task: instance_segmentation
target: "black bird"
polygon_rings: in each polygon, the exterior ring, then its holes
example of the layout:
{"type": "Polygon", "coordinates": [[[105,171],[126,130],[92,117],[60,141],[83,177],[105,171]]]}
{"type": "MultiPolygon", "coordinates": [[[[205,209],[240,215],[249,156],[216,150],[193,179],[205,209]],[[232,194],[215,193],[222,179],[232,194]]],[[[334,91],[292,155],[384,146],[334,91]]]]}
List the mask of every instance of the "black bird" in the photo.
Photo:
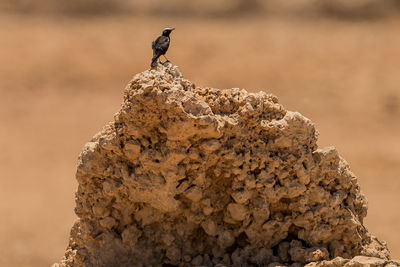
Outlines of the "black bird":
{"type": "Polygon", "coordinates": [[[155,41],[152,42],[153,56],[151,64],[151,67],[155,67],[157,64],[158,58],[162,55],[163,55],[167,61],[165,62],[169,61],[165,56],[165,54],[167,51],[169,47],[170,41],[170,36],[169,38],[170,33],[176,28],[165,28],[162,33],[162,35],[158,37],[155,41]]]}

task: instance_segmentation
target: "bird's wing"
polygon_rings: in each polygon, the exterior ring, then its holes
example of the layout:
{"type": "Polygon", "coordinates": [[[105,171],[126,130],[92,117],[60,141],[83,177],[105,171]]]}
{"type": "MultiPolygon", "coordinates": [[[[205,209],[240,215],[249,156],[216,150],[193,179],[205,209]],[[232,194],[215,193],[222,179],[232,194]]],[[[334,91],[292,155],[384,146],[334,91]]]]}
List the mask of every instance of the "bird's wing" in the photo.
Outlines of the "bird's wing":
{"type": "Polygon", "coordinates": [[[168,48],[169,44],[169,38],[165,36],[159,36],[154,43],[154,47],[153,49],[164,51],[165,49],[165,52],[168,48]]]}

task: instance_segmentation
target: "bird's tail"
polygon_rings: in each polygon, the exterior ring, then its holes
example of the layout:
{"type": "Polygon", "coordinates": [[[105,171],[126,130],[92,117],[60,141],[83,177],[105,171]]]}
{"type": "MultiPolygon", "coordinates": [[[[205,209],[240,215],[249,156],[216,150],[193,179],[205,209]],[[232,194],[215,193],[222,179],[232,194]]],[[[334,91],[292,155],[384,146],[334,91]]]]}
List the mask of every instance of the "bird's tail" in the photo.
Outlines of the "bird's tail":
{"type": "Polygon", "coordinates": [[[151,68],[153,68],[157,66],[157,63],[159,56],[155,55],[156,56],[153,56],[151,64],[151,68]]]}

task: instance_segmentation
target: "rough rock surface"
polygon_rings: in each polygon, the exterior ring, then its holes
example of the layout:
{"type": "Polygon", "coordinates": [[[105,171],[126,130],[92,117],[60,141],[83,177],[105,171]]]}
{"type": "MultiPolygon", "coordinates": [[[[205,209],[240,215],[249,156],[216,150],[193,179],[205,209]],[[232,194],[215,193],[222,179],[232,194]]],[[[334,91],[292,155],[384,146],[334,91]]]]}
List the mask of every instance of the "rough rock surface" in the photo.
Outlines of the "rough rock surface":
{"type": "Polygon", "coordinates": [[[389,261],[389,253],[385,243],[370,235],[362,223],[367,211],[367,204],[354,175],[334,147],[317,149],[317,132],[312,122],[299,113],[285,110],[274,96],[261,92],[253,94],[242,89],[226,89],[200,88],[183,78],[177,67],[169,65],[137,74],[126,88],[122,106],[115,118],[85,146],[80,156],[76,176],[79,186],[76,196],[76,213],[79,219],[72,228],[69,245],[60,266],[161,266],[165,264],[181,266],[213,266],[219,264],[230,266],[332,266],[395,266],[396,262],[389,261]]]}

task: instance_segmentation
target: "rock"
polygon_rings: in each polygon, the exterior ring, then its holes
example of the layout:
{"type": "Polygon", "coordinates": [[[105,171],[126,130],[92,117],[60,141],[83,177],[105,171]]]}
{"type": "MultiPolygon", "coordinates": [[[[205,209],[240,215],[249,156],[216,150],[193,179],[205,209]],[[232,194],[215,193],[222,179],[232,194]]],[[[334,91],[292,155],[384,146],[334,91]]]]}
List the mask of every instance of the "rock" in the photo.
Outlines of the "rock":
{"type": "Polygon", "coordinates": [[[222,232],[218,235],[218,237],[217,241],[219,246],[224,249],[229,247],[233,245],[235,241],[235,239],[231,232],[232,231],[226,230],[222,232]]]}
{"type": "Polygon", "coordinates": [[[217,231],[217,226],[214,221],[213,221],[209,219],[207,220],[202,222],[201,225],[206,234],[210,235],[211,236],[216,236],[218,232],[217,231]]]}
{"type": "Polygon", "coordinates": [[[382,266],[396,263],[390,260],[386,244],[371,235],[362,224],[367,211],[366,199],[361,193],[356,177],[334,147],[320,149],[317,145],[317,132],[312,122],[299,113],[285,110],[275,96],[261,92],[252,94],[237,88],[221,90],[205,87],[196,87],[183,78],[177,67],[170,65],[160,66],[156,69],[146,71],[135,76],[125,89],[123,103],[114,120],[108,124],[85,145],[79,157],[76,176],[79,186],[76,195],[76,213],[79,218],[71,230],[70,242],[60,266],[158,266],[167,265],[190,266],[212,266],[218,264],[229,266],[348,266],[382,266]]]}
{"type": "Polygon", "coordinates": [[[307,267],[343,267],[341,266],[348,267],[396,267],[400,266],[400,264],[399,263],[395,261],[382,259],[374,257],[362,256],[355,256],[354,258],[350,259],[344,259],[340,257],[337,257],[331,260],[326,260],[318,262],[313,262],[306,265],[304,266],[307,267]]]}
{"type": "Polygon", "coordinates": [[[232,218],[237,221],[243,221],[246,217],[248,212],[246,206],[239,204],[233,203],[231,203],[227,205],[227,209],[232,218]]]}
{"type": "Polygon", "coordinates": [[[357,256],[353,258],[352,259],[344,265],[347,267],[360,267],[364,266],[375,267],[385,266],[386,261],[382,259],[372,257],[362,256],[357,256]]]}

